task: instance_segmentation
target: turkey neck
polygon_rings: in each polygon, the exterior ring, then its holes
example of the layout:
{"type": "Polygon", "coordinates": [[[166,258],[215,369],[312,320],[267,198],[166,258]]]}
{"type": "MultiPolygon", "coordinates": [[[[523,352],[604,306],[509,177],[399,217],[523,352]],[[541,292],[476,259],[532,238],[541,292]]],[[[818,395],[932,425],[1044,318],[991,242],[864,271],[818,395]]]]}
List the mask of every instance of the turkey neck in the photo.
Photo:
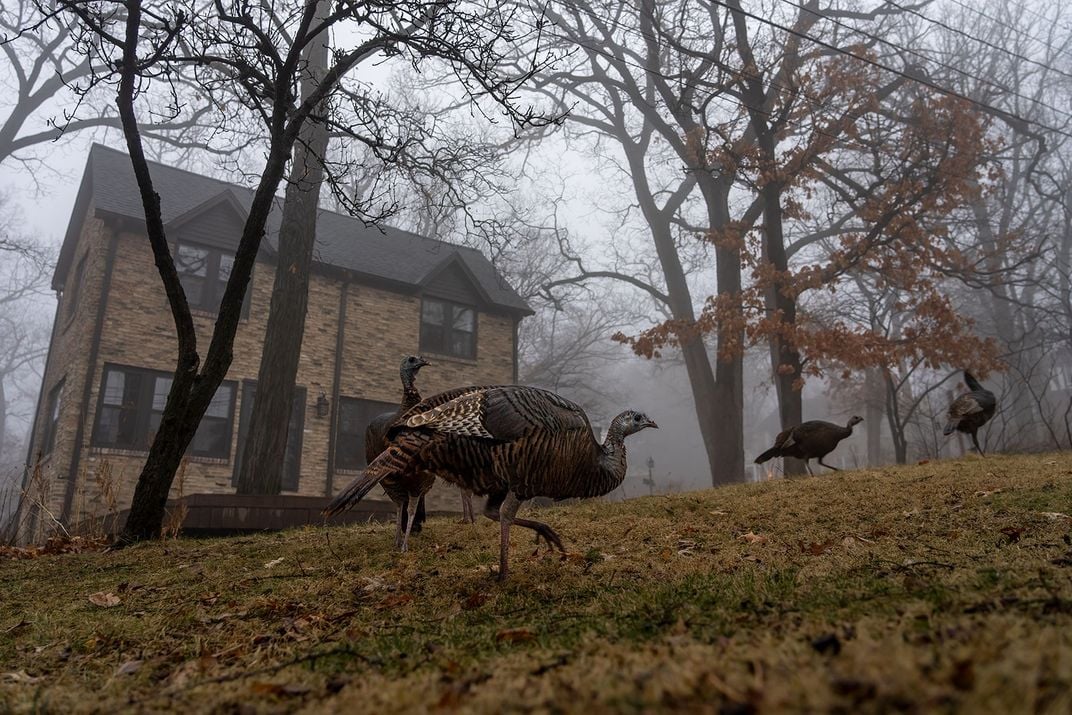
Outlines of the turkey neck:
{"type": "Polygon", "coordinates": [[[401,372],[401,379],[403,386],[403,399],[401,405],[401,411],[404,412],[421,401],[421,397],[415,385],[415,376],[413,372],[407,370],[401,372]]]}
{"type": "Polygon", "coordinates": [[[612,423],[604,441],[599,450],[599,456],[596,462],[597,466],[590,478],[584,482],[584,496],[599,496],[609,493],[618,487],[624,481],[626,469],[626,457],[625,436],[620,425],[612,423]]]}

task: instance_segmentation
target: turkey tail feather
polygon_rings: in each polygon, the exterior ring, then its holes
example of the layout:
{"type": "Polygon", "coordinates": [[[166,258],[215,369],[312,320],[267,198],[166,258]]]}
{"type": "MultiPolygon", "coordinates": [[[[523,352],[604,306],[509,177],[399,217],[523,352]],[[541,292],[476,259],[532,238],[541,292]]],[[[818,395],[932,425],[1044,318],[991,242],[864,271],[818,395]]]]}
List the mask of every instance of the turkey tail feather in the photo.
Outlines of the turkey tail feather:
{"type": "Polygon", "coordinates": [[[760,454],[754,461],[754,463],[759,464],[763,463],[773,458],[778,457],[780,453],[778,447],[773,447],[760,454]]]}
{"type": "Polygon", "coordinates": [[[968,372],[964,370],[964,375],[965,383],[971,391],[983,391],[984,389],[982,385],[968,372]]]}
{"type": "Polygon", "coordinates": [[[324,508],[323,513],[326,518],[351,508],[367,495],[372,488],[387,476],[404,472],[424,444],[430,439],[428,435],[417,433],[408,433],[393,442],[363,470],[362,474],[357,477],[324,508]]]}
{"type": "Polygon", "coordinates": [[[950,420],[945,426],[943,430],[943,435],[947,436],[951,434],[956,430],[960,420],[950,420]]]}

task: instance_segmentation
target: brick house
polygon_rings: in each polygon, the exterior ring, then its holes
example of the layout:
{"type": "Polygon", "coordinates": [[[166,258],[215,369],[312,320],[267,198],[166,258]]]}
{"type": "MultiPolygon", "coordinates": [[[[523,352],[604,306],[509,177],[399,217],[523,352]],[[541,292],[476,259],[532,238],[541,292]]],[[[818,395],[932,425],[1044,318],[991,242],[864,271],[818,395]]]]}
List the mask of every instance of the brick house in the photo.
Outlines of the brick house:
{"type": "MultiPolygon", "coordinates": [[[[397,366],[402,355],[420,352],[434,363],[420,374],[419,386],[426,395],[461,384],[514,382],[517,374],[517,323],[532,312],[480,252],[398,230],[368,228],[351,217],[325,211],[320,214],[307,320],[297,379],[299,387],[287,449],[284,494],[305,497],[330,497],[364,466],[363,432],[370,418],[396,406],[401,394],[397,366]]],[[[118,487],[118,505],[128,505],[169,388],[177,349],[172,320],[147,241],[139,195],[127,154],[95,144],[91,150],[53,278],[59,299],[30,445],[31,460],[40,464],[38,487],[52,513],[67,524],[100,513],[105,506],[97,485],[103,473],[118,487]]],[[[252,193],[244,188],[157,163],[152,170],[162,200],[164,221],[195,320],[202,351],[208,340],[252,193]]],[[[188,452],[183,479],[183,494],[233,494],[237,464],[251,410],[273,278],[278,205],[252,276],[244,317],[235,338],[233,363],[188,452]]],[[[436,486],[430,508],[457,508],[456,491],[436,486]]]]}

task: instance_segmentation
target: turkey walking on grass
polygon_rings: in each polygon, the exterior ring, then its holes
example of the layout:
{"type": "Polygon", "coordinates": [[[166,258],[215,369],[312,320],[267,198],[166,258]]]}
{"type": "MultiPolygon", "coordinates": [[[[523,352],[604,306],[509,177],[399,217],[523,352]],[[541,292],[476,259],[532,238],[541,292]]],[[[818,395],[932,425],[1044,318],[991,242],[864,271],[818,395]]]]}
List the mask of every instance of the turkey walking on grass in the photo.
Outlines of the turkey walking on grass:
{"type": "MultiPolygon", "coordinates": [[[[409,536],[413,533],[419,533],[426,518],[425,496],[434,483],[434,474],[411,474],[404,479],[384,483],[384,488],[398,509],[396,516],[396,547],[403,551],[407,550],[409,536]],[[417,500],[415,509],[410,507],[410,503],[415,495],[417,500]]],[[[416,386],[416,376],[421,367],[432,364],[420,356],[408,356],[400,363],[400,376],[403,388],[403,398],[397,411],[380,414],[370,422],[366,429],[365,438],[366,464],[370,463],[387,447],[386,434],[389,426],[400,416],[420,402],[421,398],[416,386]]],[[[471,494],[462,489],[463,520],[468,524],[474,521],[471,494]]]]}
{"type": "MultiPolygon", "coordinates": [[[[409,535],[420,531],[425,518],[424,495],[431,489],[435,478],[433,474],[422,472],[411,472],[386,479],[381,482],[385,492],[396,506],[396,529],[395,546],[404,552],[407,548],[409,535]]],[[[416,379],[419,369],[431,364],[421,356],[408,356],[402,359],[399,370],[403,389],[403,398],[397,411],[382,413],[369,422],[365,434],[365,445],[366,463],[370,463],[387,447],[386,436],[387,430],[394,421],[422,400],[416,385],[416,379]]]]}
{"type": "Polygon", "coordinates": [[[776,437],[774,446],[759,455],[755,460],[755,464],[761,464],[775,457],[790,457],[802,459],[809,474],[813,474],[810,469],[809,460],[816,457],[819,464],[832,470],[840,470],[823,462],[823,458],[837,447],[840,441],[850,436],[855,425],[864,420],[858,416],[852,416],[845,427],[825,421],[813,420],[785,430],[776,437]]]}
{"type": "Polygon", "coordinates": [[[625,437],[645,428],[658,426],[648,416],[629,410],[615,417],[602,444],[597,441],[584,411],[577,405],[549,391],[530,387],[509,385],[456,388],[424,400],[393,423],[387,431],[388,448],[330,503],[324,512],[330,516],[353,506],[381,481],[416,471],[428,471],[474,493],[489,496],[485,516],[500,522],[500,581],[507,576],[509,535],[513,523],[532,530],[551,545],[563,551],[560,537],[545,523],[515,517],[521,502],[539,495],[556,499],[605,495],[622,484],[626,469],[625,437]]]}
{"type": "Polygon", "coordinates": [[[985,454],[977,439],[977,431],[992,418],[996,410],[997,402],[994,393],[984,388],[968,371],[964,371],[964,380],[970,391],[957,397],[950,406],[948,410],[948,419],[943,431],[946,436],[958,431],[969,434],[976,449],[980,455],[985,454]]]}

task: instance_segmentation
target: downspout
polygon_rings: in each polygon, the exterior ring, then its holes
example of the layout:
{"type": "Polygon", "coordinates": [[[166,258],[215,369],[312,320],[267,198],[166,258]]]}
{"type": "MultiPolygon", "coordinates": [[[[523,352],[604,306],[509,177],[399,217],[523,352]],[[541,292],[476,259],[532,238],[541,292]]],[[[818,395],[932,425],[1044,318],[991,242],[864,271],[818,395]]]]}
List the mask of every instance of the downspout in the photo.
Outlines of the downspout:
{"type": "Polygon", "coordinates": [[[97,318],[93,334],[83,392],[81,413],[75,437],[72,458],[60,521],[64,523],[68,522],[74,498],[84,439],[85,429],[96,371],[104,322],[106,314],[119,237],[119,229],[113,228],[106,258],[97,318]]]}
{"type": "Polygon", "coordinates": [[[335,464],[334,458],[336,435],[339,416],[339,403],[342,362],[344,347],[346,318],[348,297],[351,278],[348,273],[343,282],[340,297],[334,361],[331,404],[331,415],[330,419],[325,490],[325,496],[333,497],[335,464]]]}

